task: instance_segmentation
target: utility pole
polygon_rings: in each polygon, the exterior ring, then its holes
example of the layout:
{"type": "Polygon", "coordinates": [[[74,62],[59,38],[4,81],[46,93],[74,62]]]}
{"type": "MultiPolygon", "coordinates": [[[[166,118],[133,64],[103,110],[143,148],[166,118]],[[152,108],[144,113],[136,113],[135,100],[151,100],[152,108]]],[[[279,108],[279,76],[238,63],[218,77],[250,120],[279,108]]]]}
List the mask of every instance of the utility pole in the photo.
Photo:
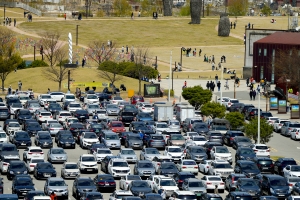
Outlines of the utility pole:
{"type": "Polygon", "coordinates": [[[35,55],[36,49],[36,45],[32,46],[34,47],[34,62],[35,60],[35,55]]]}
{"type": "Polygon", "coordinates": [[[4,4],[4,21],[5,19],[6,8],[6,4],[4,4]]]}
{"type": "Polygon", "coordinates": [[[68,70],[68,91],[70,91],[70,70],[68,70]]]}
{"type": "Polygon", "coordinates": [[[88,17],[88,0],[86,0],[86,20],[88,17]]]}
{"type": "Polygon", "coordinates": [[[80,25],[76,25],[76,46],[78,46],[78,26],[80,25]]]}

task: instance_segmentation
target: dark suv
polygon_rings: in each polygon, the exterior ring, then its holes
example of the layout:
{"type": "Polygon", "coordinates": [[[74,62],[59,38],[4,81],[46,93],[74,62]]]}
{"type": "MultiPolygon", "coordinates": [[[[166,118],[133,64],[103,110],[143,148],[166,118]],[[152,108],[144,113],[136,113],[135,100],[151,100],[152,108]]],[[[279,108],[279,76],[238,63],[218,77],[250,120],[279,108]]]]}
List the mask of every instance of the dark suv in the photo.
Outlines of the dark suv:
{"type": "Polygon", "coordinates": [[[255,106],[251,104],[245,104],[242,110],[241,109],[241,113],[245,115],[246,111],[251,107],[253,107],[254,109],[255,106]]]}
{"type": "Polygon", "coordinates": [[[259,198],[261,190],[260,189],[260,188],[254,180],[250,178],[241,178],[237,180],[236,186],[238,191],[248,192],[252,197],[253,198],[259,198]]]}
{"type": "Polygon", "coordinates": [[[286,178],[283,177],[278,175],[264,175],[262,176],[261,191],[262,195],[270,195],[275,196],[279,198],[286,198],[291,195],[291,193],[289,189],[289,185],[286,179],[286,178]]]}
{"type": "Polygon", "coordinates": [[[26,196],[27,192],[34,190],[35,190],[34,185],[30,176],[30,175],[25,174],[27,175],[16,175],[13,180],[12,183],[12,193],[17,194],[19,198],[22,197],[26,196]]]}
{"type": "Polygon", "coordinates": [[[273,175],[274,171],[274,165],[272,159],[265,157],[255,157],[253,160],[257,165],[260,171],[263,172],[272,173],[273,175]]]}
{"type": "Polygon", "coordinates": [[[283,168],[284,168],[288,165],[297,165],[296,161],[292,158],[279,158],[276,162],[275,160],[274,167],[274,173],[276,173],[280,175],[283,175],[283,168]]]}
{"type": "Polygon", "coordinates": [[[232,146],[232,142],[234,138],[234,137],[239,136],[244,136],[244,133],[240,131],[234,131],[230,130],[226,132],[223,136],[223,140],[224,144],[229,145],[227,146],[232,146]]]}
{"type": "Polygon", "coordinates": [[[252,196],[249,193],[245,192],[240,192],[236,191],[234,192],[230,192],[225,198],[225,200],[252,200],[252,196]]]}
{"type": "Polygon", "coordinates": [[[237,160],[234,170],[235,173],[241,173],[245,175],[245,176],[249,178],[254,176],[261,173],[260,172],[260,171],[255,163],[251,161],[245,160],[239,160],[238,162],[237,160]]]}
{"type": "MultiPolygon", "coordinates": [[[[246,111],[245,116],[245,117],[247,120],[251,120],[253,118],[258,116],[258,108],[255,108],[251,107],[246,111]]],[[[260,114],[262,112],[261,108],[260,110],[260,114]]]]}

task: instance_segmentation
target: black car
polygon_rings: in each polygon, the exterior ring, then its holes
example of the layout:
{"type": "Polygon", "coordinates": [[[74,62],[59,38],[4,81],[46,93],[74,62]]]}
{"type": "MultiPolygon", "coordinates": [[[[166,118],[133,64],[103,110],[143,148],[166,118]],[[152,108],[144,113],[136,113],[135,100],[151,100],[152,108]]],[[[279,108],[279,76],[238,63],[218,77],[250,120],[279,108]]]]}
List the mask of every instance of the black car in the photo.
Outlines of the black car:
{"type": "Polygon", "coordinates": [[[182,185],[185,179],[191,178],[195,178],[195,175],[190,172],[179,172],[175,174],[174,174],[173,178],[177,184],[177,187],[180,189],[182,189],[182,185]]]}
{"type": "Polygon", "coordinates": [[[215,146],[223,146],[221,143],[217,142],[206,142],[203,147],[204,147],[205,150],[207,155],[208,159],[210,158],[210,153],[211,149],[215,146]]]}
{"type": "Polygon", "coordinates": [[[16,119],[6,119],[4,122],[3,126],[3,130],[6,132],[7,131],[7,127],[10,122],[18,122],[18,120],[16,119]]]}
{"type": "Polygon", "coordinates": [[[30,119],[24,119],[23,124],[23,130],[26,130],[29,123],[31,123],[38,122],[34,119],[32,118],[30,119]]]}
{"type": "Polygon", "coordinates": [[[260,174],[260,171],[257,166],[253,161],[243,160],[239,160],[238,162],[237,160],[234,170],[235,173],[241,173],[243,174],[248,178],[255,176],[258,174],[260,174]]]}
{"type": "Polygon", "coordinates": [[[235,192],[231,192],[227,195],[226,196],[224,200],[252,200],[252,196],[247,192],[237,191],[233,191],[235,192]]]}
{"type": "Polygon", "coordinates": [[[68,130],[61,130],[56,133],[58,134],[56,134],[54,139],[57,144],[58,140],[58,137],[60,137],[60,135],[67,134],[71,134],[73,137],[73,134],[68,130]]]}
{"type": "Polygon", "coordinates": [[[16,131],[14,135],[11,142],[18,148],[21,147],[27,147],[32,145],[31,139],[28,133],[29,132],[23,131],[16,131]]]}
{"type": "Polygon", "coordinates": [[[241,113],[245,115],[246,111],[251,107],[253,107],[254,109],[255,106],[251,104],[244,104],[244,106],[242,110],[241,109],[241,113]]]}
{"type": "Polygon", "coordinates": [[[272,173],[273,175],[274,171],[274,167],[273,160],[267,157],[255,157],[253,160],[257,165],[260,171],[263,172],[272,173]]]}
{"type": "Polygon", "coordinates": [[[278,198],[287,198],[291,193],[289,187],[289,185],[286,179],[286,178],[283,177],[278,175],[264,175],[262,176],[261,189],[261,194],[264,195],[270,195],[275,196],[278,198]]]}
{"type": "Polygon", "coordinates": [[[234,137],[239,136],[244,136],[244,133],[240,131],[236,131],[230,130],[226,132],[223,136],[223,140],[226,145],[231,146],[232,146],[233,141],[234,137]]]}
{"type": "Polygon", "coordinates": [[[252,197],[253,198],[259,198],[260,194],[260,188],[254,180],[250,178],[239,178],[236,184],[237,190],[239,191],[248,192],[252,197]]]}
{"type": "Polygon", "coordinates": [[[123,111],[120,111],[117,117],[118,121],[121,121],[124,125],[129,124],[134,121],[135,121],[135,116],[133,112],[131,111],[127,111],[121,110],[123,111]]]}
{"type": "Polygon", "coordinates": [[[272,113],[267,111],[266,113],[266,111],[262,111],[261,114],[262,117],[266,119],[268,119],[268,117],[273,117],[272,113]]]}
{"type": "Polygon", "coordinates": [[[282,172],[283,168],[284,168],[288,165],[297,165],[296,161],[292,158],[279,158],[279,159],[275,161],[274,166],[274,172],[280,175],[283,175],[283,170],[282,172]]]}
{"type": "Polygon", "coordinates": [[[67,148],[71,148],[75,149],[76,146],[74,137],[73,137],[72,133],[63,133],[65,134],[60,134],[57,139],[57,145],[58,147],[67,148]]]}
{"type": "Polygon", "coordinates": [[[244,104],[242,103],[235,103],[233,104],[228,108],[229,112],[241,112],[243,110],[244,104]]]}
{"type": "Polygon", "coordinates": [[[17,97],[11,97],[6,99],[6,104],[9,109],[10,107],[10,105],[14,103],[21,103],[20,99],[17,97]]]}
{"type": "Polygon", "coordinates": [[[135,116],[138,114],[138,110],[136,106],[134,105],[129,105],[131,104],[127,105],[124,105],[123,110],[124,111],[129,112],[133,112],[135,116]]]}
{"type": "Polygon", "coordinates": [[[14,144],[4,143],[2,145],[1,143],[0,152],[0,159],[2,159],[2,160],[6,158],[7,158],[7,156],[11,157],[15,157],[16,159],[19,158],[19,154],[18,150],[14,144]]]}
{"type": "Polygon", "coordinates": [[[215,194],[205,193],[201,195],[199,199],[202,200],[223,200],[223,199],[219,194],[215,194]]]}
{"type": "Polygon", "coordinates": [[[32,119],[32,115],[30,111],[27,109],[20,109],[18,110],[17,110],[15,114],[15,118],[18,120],[19,124],[23,124],[26,118],[27,119],[32,119]]]}
{"type": "Polygon", "coordinates": [[[85,129],[84,125],[81,123],[72,123],[71,125],[70,123],[69,130],[70,132],[71,130],[71,134],[72,133],[74,137],[77,137],[77,134],[79,130],[81,130],[85,129]]]}
{"type": "Polygon", "coordinates": [[[101,171],[105,172],[103,173],[108,173],[108,164],[110,160],[114,158],[118,158],[118,156],[107,156],[101,161],[100,166],[101,164],[101,171]]]}
{"type": "Polygon", "coordinates": [[[4,107],[0,107],[0,120],[5,120],[9,118],[10,118],[10,113],[8,108],[4,107]]]}
{"type": "Polygon", "coordinates": [[[240,147],[250,147],[252,144],[252,142],[248,137],[244,136],[235,136],[232,141],[232,146],[234,149],[238,149],[240,147]]]}
{"type": "Polygon", "coordinates": [[[174,176],[174,174],[177,174],[179,172],[177,167],[176,166],[173,162],[162,162],[164,163],[160,163],[160,165],[157,171],[157,172],[159,175],[163,175],[174,176]]]}
{"type": "Polygon", "coordinates": [[[107,148],[105,144],[103,143],[96,143],[92,144],[89,148],[88,146],[88,150],[89,154],[93,154],[97,149],[98,148],[107,148]]]}
{"type": "Polygon", "coordinates": [[[207,123],[201,122],[196,122],[198,123],[193,123],[192,126],[191,131],[196,132],[200,135],[205,135],[209,130],[207,123]]]}
{"type": "Polygon", "coordinates": [[[104,199],[102,194],[99,192],[87,192],[83,193],[83,194],[81,198],[81,200],[95,200],[104,199]]]}
{"type": "Polygon", "coordinates": [[[252,160],[256,157],[256,153],[254,152],[252,148],[248,147],[241,147],[237,149],[235,156],[235,161],[237,162],[239,160],[252,160]]]}
{"type": "Polygon", "coordinates": [[[46,196],[44,192],[45,191],[41,191],[35,190],[34,191],[32,190],[30,191],[28,191],[24,197],[24,200],[33,200],[35,196],[46,196]]]}
{"type": "Polygon", "coordinates": [[[129,127],[129,131],[135,132],[135,133],[139,131],[140,130],[149,130],[149,129],[146,124],[146,123],[141,121],[137,122],[138,121],[132,121],[134,122],[130,123],[129,127]]]}
{"type": "Polygon", "coordinates": [[[101,130],[105,128],[104,127],[103,124],[97,124],[93,123],[95,124],[91,124],[89,128],[91,130],[89,131],[95,132],[98,137],[99,137],[101,130]]]}
{"type": "Polygon", "coordinates": [[[107,192],[108,191],[114,191],[116,188],[116,183],[112,175],[108,174],[101,174],[97,175],[94,179],[94,184],[96,185],[97,189],[99,192],[103,191],[107,192]]]}
{"type": "Polygon", "coordinates": [[[37,163],[35,168],[34,169],[33,173],[35,178],[38,180],[41,179],[46,179],[50,177],[56,177],[57,174],[55,169],[51,163],[47,162],[39,162],[41,163],[37,163]]]}
{"type": "Polygon", "coordinates": [[[98,97],[100,102],[105,100],[108,101],[111,99],[111,95],[106,93],[95,93],[98,97]]]}
{"type": "Polygon", "coordinates": [[[62,111],[62,106],[61,108],[60,104],[56,103],[50,103],[48,107],[48,111],[52,113],[52,115],[56,112],[62,111]]]}
{"type": "Polygon", "coordinates": [[[26,175],[28,173],[27,168],[24,162],[22,161],[12,161],[8,167],[7,172],[7,178],[8,180],[12,180],[16,175],[22,174],[26,175]]]}
{"type": "Polygon", "coordinates": [[[25,131],[26,131],[28,132],[30,136],[34,136],[38,133],[37,132],[42,130],[40,124],[37,122],[31,122],[27,124],[25,131]]]}
{"type": "Polygon", "coordinates": [[[76,199],[80,199],[82,197],[83,193],[88,192],[97,192],[97,188],[92,179],[91,178],[87,178],[79,177],[74,180],[72,188],[72,194],[76,199]]]}
{"type": "Polygon", "coordinates": [[[129,184],[128,188],[129,192],[130,190],[134,196],[140,196],[140,194],[143,194],[144,195],[152,192],[152,190],[147,181],[143,180],[134,180],[129,184]]]}
{"type": "Polygon", "coordinates": [[[27,193],[27,192],[32,191],[36,190],[35,189],[33,182],[30,176],[31,175],[16,175],[13,180],[12,183],[12,192],[13,194],[17,194],[19,198],[21,197],[25,197],[27,193]]]}
{"type": "Polygon", "coordinates": [[[294,184],[292,190],[292,194],[294,195],[298,195],[296,196],[300,195],[300,182],[298,182],[294,184]]]}
{"type": "Polygon", "coordinates": [[[89,119],[89,115],[88,111],[84,110],[76,110],[73,114],[74,117],[78,118],[79,121],[86,121],[84,120],[89,119]]]}
{"type": "Polygon", "coordinates": [[[51,148],[53,147],[53,143],[51,135],[48,131],[39,131],[38,133],[37,131],[36,141],[35,139],[35,144],[36,146],[40,146],[42,148],[51,148]]]}

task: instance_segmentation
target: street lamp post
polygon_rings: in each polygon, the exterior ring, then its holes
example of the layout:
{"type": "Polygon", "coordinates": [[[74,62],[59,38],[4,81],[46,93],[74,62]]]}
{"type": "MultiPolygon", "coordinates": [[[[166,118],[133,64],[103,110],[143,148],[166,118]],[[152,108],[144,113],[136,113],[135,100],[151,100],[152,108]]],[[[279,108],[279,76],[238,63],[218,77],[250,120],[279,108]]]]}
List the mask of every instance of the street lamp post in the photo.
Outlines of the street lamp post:
{"type": "Polygon", "coordinates": [[[170,102],[170,98],[171,88],[171,77],[172,63],[172,52],[171,50],[170,61],[170,65],[169,80],[169,85],[168,98],[168,102],[170,102]]]}
{"type": "Polygon", "coordinates": [[[257,141],[259,145],[260,143],[260,93],[258,93],[258,128],[257,132],[258,130],[258,135],[257,140],[259,141],[257,141]]]}
{"type": "Polygon", "coordinates": [[[80,25],[76,25],[76,46],[78,46],[78,26],[80,25]]]}
{"type": "Polygon", "coordinates": [[[221,75],[220,88],[220,102],[222,106],[222,82],[221,82],[223,79],[223,74],[224,74],[223,70],[223,66],[221,64],[221,75]]]}
{"type": "Polygon", "coordinates": [[[5,19],[6,8],[6,4],[4,4],[4,21],[5,19]]]}

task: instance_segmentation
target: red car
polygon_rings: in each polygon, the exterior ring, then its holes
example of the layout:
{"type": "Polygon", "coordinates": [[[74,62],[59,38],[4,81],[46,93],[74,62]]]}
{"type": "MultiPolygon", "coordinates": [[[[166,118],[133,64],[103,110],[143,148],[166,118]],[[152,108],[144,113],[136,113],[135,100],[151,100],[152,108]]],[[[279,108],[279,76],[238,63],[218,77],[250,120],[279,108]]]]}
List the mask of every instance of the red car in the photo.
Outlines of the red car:
{"type": "Polygon", "coordinates": [[[109,123],[109,128],[114,132],[118,133],[125,132],[126,130],[122,122],[118,121],[113,121],[109,123]]]}
{"type": "Polygon", "coordinates": [[[144,102],[144,98],[145,97],[136,95],[132,97],[131,100],[131,104],[135,104],[134,105],[138,102],[144,102]]]}

